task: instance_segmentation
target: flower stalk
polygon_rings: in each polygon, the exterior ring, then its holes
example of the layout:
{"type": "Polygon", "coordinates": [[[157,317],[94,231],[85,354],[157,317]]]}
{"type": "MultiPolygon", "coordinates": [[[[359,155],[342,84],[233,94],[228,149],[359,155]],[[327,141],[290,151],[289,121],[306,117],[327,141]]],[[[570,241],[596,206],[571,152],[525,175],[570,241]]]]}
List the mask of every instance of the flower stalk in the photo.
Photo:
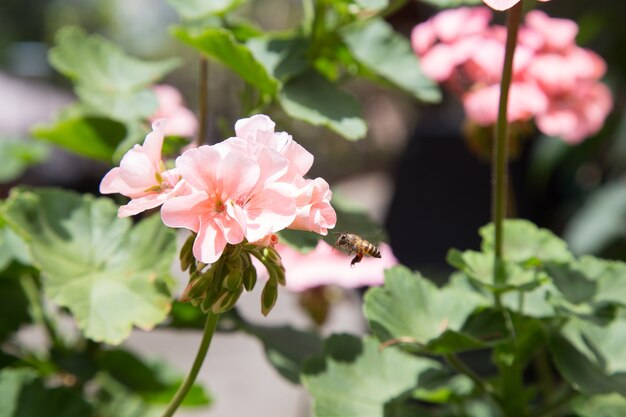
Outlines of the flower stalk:
{"type": "Polygon", "coordinates": [[[193,385],[196,379],[207,353],[218,322],[219,314],[214,314],[210,311],[208,311],[202,338],[199,348],[189,373],[170,402],[162,417],[169,417],[173,416],[193,385]]]}
{"type": "Polygon", "coordinates": [[[504,265],[502,261],[503,233],[503,224],[506,213],[507,187],[508,177],[507,173],[508,149],[508,122],[507,117],[509,92],[512,79],[513,58],[517,41],[517,34],[521,19],[523,4],[523,0],[510,9],[507,13],[507,36],[504,61],[502,71],[500,94],[494,146],[492,170],[492,219],[495,229],[495,263],[494,267],[496,283],[503,284],[506,280],[504,265]]]}
{"type": "Polygon", "coordinates": [[[198,105],[199,123],[199,127],[195,145],[199,146],[203,145],[206,139],[207,133],[207,123],[208,119],[207,115],[208,107],[208,60],[205,56],[201,56],[199,63],[199,100],[198,105]]]}

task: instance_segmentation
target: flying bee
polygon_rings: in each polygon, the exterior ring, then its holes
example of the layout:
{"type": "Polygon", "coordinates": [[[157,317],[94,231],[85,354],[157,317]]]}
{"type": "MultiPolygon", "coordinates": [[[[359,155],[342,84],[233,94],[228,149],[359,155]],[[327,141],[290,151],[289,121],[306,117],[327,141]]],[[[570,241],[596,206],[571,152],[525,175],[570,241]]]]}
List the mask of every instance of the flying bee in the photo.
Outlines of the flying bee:
{"type": "Polygon", "coordinates": [[[355,255],[350,264],[352,268],[356,263],[360,262],[365,255],[367,255],[376,258],[381,258],[380,252],[376,246],[357,235],[344,232],[341,232],[333,247],[338,247],[347,251],[349,255],[355,254],[355,255]]]}

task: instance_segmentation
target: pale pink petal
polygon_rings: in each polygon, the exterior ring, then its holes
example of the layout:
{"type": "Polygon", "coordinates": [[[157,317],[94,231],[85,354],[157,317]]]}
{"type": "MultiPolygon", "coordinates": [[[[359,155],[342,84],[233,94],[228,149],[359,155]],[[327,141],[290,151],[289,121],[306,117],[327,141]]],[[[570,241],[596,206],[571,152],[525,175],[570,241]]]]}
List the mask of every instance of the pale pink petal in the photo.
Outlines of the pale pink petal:
{"type": "Polygon", "coordinates": [[[274,183],[267,186],[261,191],[252,196],[246,203],[244,209],[247,221],[247,226],[246,237],[250,242],[262,239],[266,235],[280,231],[288,226],[294,221],[296,212],[296,205],[293,197],[294,191],[294,187],[288,184],[274,183]]]}
{"type": "Polygon", "coordinates": [[[441,82],[445,81],[449,79],[458,62],[456,62],[453,49],[450,45],[444,44],[437,44],[421,58],[421,64],[422,70],[426,76],[436,81],[441,82]]]}
{"type": "Polygon", "coordinates": [[[210,264],[215,262],[219,259],[225,248],[227,243],[222,232],[216,224],[209,220],[207,224],[201,223],[199,228],[200,230],[194,242],[193,249],[193,253],[195,258],[204,263],[210,264]]]}
{"type": "Polygon", "coordinates": [[[476,33],[483,31],[487,26],[491,17],[491,12],[485,8],[474,8],[462,7],[460,8],[444,10],[433,17],[432,20],[433,29],[438,38],[445,43],[453,42],[459,37],[476,33]]]}
{"type": "Polygon", "coordinates": [[[204,145],[197,148],[187,150],[180,156],[176,160],[176,166],[179,170],[182,177],[194,188],[201,190],[211,190],[215,189],[216,170],[218,163],[223,159],[218,151],[207,145],[204,145]]]}
{"type": "Polygon", "coordinates": [[[120,163],[119,179],[124,185],[117,192],[132,198],[139,197],[148,193],[151,188],[159,185],[158,176],[159,170],[155,170],[154,164],[142,146],[136,144],[135,147],[127,152],[122,159],[120,163]]]}
{"type": "MultiPolygon", "coordinates": [[[[244,228],[246,227],[245,223],[241,224],[237,218],[237,213],[233,218],[227,213],[214,217],[213,221],[219,230],[218,234],[222,235],[226,242],[233,244],[237,244],[242,242],[244,238],[244,228]]],[[[235,212],[242,210],[239,207],[232,207],[235,212]]]]}
{"type": "Polygon", "coordinates": [[[152,89],[156,95],[160,111],[166,114],[177,109],[183,105],[183,99],[181,94],[179,90],[174,87],[170,85],[164,84],[157,85],[153,85],[152,89]]]}
{"type": "Polygon", "coordinates": [[[153,166],[155,172],[159,172],[161,169],[161,155],[165,133],[168,123],[167,119],[158,119],[152,123],[152,131],[146,137],[143,144],[143,148],[153,166]]]}
{"type": "Polygon", "coordinates": [[[280,254],[286,273],[286,288],[291,291],[298,292],[324,285],[335,285],[345,288],[357,288],[365,286],[375,286],[384,284],[384,270],[399,263],[393,254],[388,244],[382,244],[378,246],[381,253],[381,258],[364,257],[354,268],[350,267],[351,256],[333,248],[324,241],[320,241],[314,250],[303,254],[287,246],[278,244],[276,248],[280,254]]]}
{"type": "Polygon", "coordinates": [[[241,153],[233,151],[227,155],[218,163],[216,173],[216,185],[219,191],[233,199],[252,190],[259,178],[260,174],[260,168],[258,163],[251,158],[241,153]]]}
{"type": "Polygon", "coordinates": [[[559,50],[567,48],[574,45],[578,30],[578,26],[574,21],[566,19],[552,18],[545,13],[539,10],[532,10],[526,14],[525,23],[527,27],[541,34],[544,39],[544,47],[551,50],[559,50]]]}
{"type": "Polygon", "coordinates": [[[494,9],[500,11],[506,10],[512,7],[517,4],[520,0],[483,0],[485,4],[494,9]]]}
{"type": "Polygon", "coordinates": [[[147,195],[143,197],[136,198],[131,200],[128,204],[120,206],[118,210],[118,217],[126,217],[130,216],[135,215],[144,211],[150,209],[157,207],[164,203],[168,199],[168,195],[164,193],[153,193],[147,195]]]}
{"type": "Polygon", "coordinates": [[[182,96],[178,90],[174,87],[169,85],[156,85],[152,87],[156,95],[158,104],[158,110],[148,119],[153,121],[162,118],[168,119],[168,124],[164,132],[167,135],[172,135],[189,137],[194,135],[198,126],[198,122],[193,112],[184,106],[182,96]]]}
{"type": "Polygon", "coordinates": [[[414,27],[411,33],[411,42],[413,49],[417,55],[421,56],[425,54],[436,42],[437,38],[432,25],[432,19],[427,21],[419,24],[414,27]]]}
{"type": "Polygon", "coordinates": [[[269,148],[263,148],[259,150],[256,158],[260,169],[260,175],[255,190],[260,190],[267,184],[271,184],[284,177],[288,170],[289,166],[289,161],[286,157],[274,150],[269,148]]]}
{"type": "Polygon", "coordinates": [[[175,136],[190,137],[196,134],[198,127],[198,121],[194,113],[186,107],[181,107],[169,114],[167,128],[166,126],[165,134],[169,136],[175,136]]]}
{"type": "Polygon", "coordinates": [[[275,124],[267,115],[259,114],[251,117],[238,120],[235,124],[235,130],[237,137],[248,140],[252,140],[255,141],[271,137],[274,132],[275,124]]]}
{"type": "Polygon", "coordinates": [[[303,147],[293,140],[291,136],[285,132],[279,132],[274,134],[271,140],[272,145],[271,147],[286,157],[290,162],[290,170],[294,172],[297,175],[303,176],[309,171],[314,161],[314,156],[303,147]]]}
{"type": "Polygon", "coordinates": [[[209,209],[204,206],[208,199],[208,195],[204,192],[197,191],[187,195],[178,196],[168,199],[163,205],[161,211],[161,216],[165,225],[176,228],[186,228],[195,232],[199,232],[202,217],[208,217],[209,209]]]}
{"type": "Polygon", "coordinates": [[[99,190],[101,194],[105,194],[118,193],[120,189],[124,189],[121,187],[126,187],[126,184],[121,180],[119,167],[114,167],[104,176],[100,183],[99,190]]]}
{"type": "Polygon", "coordinates": [[[325,235],[327,231],[335,226],[336,222],[336,213],[330,204],[332,193],[327,182],[321,178],[317,178],[314,180],[303,180],[298,186],[300,187],[296,196],[296,217],[289,228],[293,229],[311,231],[325,235]]]}

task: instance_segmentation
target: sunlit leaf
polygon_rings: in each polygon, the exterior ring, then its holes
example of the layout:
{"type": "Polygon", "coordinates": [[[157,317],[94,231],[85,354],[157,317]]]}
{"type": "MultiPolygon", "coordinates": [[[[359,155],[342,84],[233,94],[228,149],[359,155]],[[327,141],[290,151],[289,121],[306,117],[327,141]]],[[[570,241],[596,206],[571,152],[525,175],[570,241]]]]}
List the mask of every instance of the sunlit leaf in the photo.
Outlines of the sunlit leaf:
{"type": "Polygon", "coordinates": [[[158,215],[145,220],[132,228],[130,219],[118,219],[116,206],[108,199],[83,196],[70,192],[52,189],[35,191],[14,190],[4,207],[4,214],[9,224],[21,232],[30,245],[34,261],[42,271],[45,292],[50,299],[71,311],[84,335],[94,340],[117,344],[129,335],[133,324],[148,330],[164,319],[170,307],[170,298],[168,293],[169,269],[175,250],[175,240],[172,232],[163,226],[158,215]]]}
{"type": "Polygon", "coordinates": [[[361,109],[356,99],[347,93],[339,89],[332,83],[316,72],[311,70],[297,76],[288,81],[284,86],[279,96],[279,101],[285,112],[290,116],[307,122],[311,124],[324,126],[334,131],[347,139],[354,140],[364,137],[367,130],[367,126],[361,115],[361,109]]]}
{"type": "Polygon", "coordinates": [[[325,342],[326,358],[309,362],[302,377],[305,386],[313,398],[314,415],[318,417],[344,417],[348,416],[371,417],[381,417],[390,415],[384,411],[387,403],[415,387],[421,374],[433,369],[437,369],[441,366],[433,360],[411,356],[397,349],[391,348],[380,350],[378,342],[372,338],[366,338],[362,341],[354,336],[344,335],[333,335],[325,342]]]}
{"type": "MultiPolygon", "coordinates": [[[[573,256],[569,251],[565,242],[560,239],[549,230],[539,228],[528,220],[514,219],[512,220],[506,220],[504,224],[504,232],[503,251],[505,259],[512,262],[523,262],[535,260],[543,261],[566,262],[572,260],[573,256]]],[[[483,240],[481,249],[485,252],[493,252],[494,244],[494,230],[493,223],[481,228],[479,232],[483,240]]]]}
{"type": "Polygon", "coordinates": [[[412,272],[406,268],[398,266],[385,271],[385,286],[369,289],[365,297],[364,312],[374,333],[383,341],[405,339],[412,340],[430,350],[439,353],[445,353],[477,348],[483,345],[481,341],[461,332],[463,326],[470,315],[479,307],[488,303],[482,296],[451,284],[441,289],[420,275],[412,272]]]}
{"type": "Polygon", "coordinates": [[[86,35],[83,30],[76,27],[63,27],[55,36],[56,46],[50,50],[49,59],[51,64],[60,72],[74,81],[76,86],[76,92],[86,106],[96,114],[104,115],[119,120],[130,120],[149,116],[157,109],[156,96],[148,87],[180,64],[179,59],[170,59],[150,62],[140,60],[128,55],[115,44],[97,35],[86,35]]]}
{"type": "Polygon", "coordinates": [[[580,417],[622,417],[626,415],[626,398],[617,394],[609,394],[605,395],[599,395],[588,397],[581,397],[574,400],[572,404],[573,411],[580,417]]]}
{"type": "Polygon", "coordinates": [[[263,65],[257,61],[252,53],[245,45],[238,42],[229,30],[221,28],[206,28],[200,31],[178,26],[172,29],[172,34],[179,40],[207,55],[217,60],[228,67],[246,81],[257,88],[264,94],[274,95],[277,87],[277,81],[268,73],[263,65]]]}
{"type": "Polygon", "coordinates": [[[391,25],[380,19],[375,19],[350,26],[342,33],[342,37],[350,49],[355,58],[372,71],[404,90],[412,94],[417,98],[425,102],[437,102],[441,100],[441,94],[436,84],[422,73],[418,59],[413,51],[409,42],[406,38],[394,31],[391,25]]]}
{"type": "Polygon", "coordinates": [[[262,36],[249,39],[246,44],[254,56],[274,78],[281,80],[285,80],[303,72],[309,65],[306,57],[306,53],[308,46],[307,42],[304,38],[294,37],[262,36]]]}
{"type": "Polygon", "coordinates": [[[104,161],[111,161],[113,155],[116,149],[126,136],[126,130],[123,124],[106,118],[92,117],[79,117],[61,120],[50,126],[41,126],[34,129],[33,134],[36,138],[53,143],[63,148],[75,153],[92,158],[104,161]]]}

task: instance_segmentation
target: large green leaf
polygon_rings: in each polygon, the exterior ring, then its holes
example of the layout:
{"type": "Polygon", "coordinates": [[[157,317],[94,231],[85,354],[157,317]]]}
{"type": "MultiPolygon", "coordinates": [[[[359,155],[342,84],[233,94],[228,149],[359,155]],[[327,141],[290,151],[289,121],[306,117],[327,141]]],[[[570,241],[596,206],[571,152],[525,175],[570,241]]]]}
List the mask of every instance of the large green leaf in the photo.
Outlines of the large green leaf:
{"type": "Polygon", "coordinates": [[[362,341],[354,336],[344,335],[333,335],[326,342],[326,357],[307,364],[302,378],[305,386],[313,398],[314,415],[318,417],[345,417],[349,416],[368,417],[381,417],[389,415],[385,412],[386,405],[392,400],[406,393],[416,386],[421,375],[430,370],[439,369],[439,364],[432,360],[412,356],[393,348],[388,348],[381,351],[376,340],[368,337],[362,341]]]}
{"type": "Polygon", "coordinates": [[[39,379],[35,371],[27,369],[5,369],[0,372],[0,417],[31,417],[52,416],[75,417],[88,417],[93,415],[93,411],[90,405],[75,391],[64,387],[52,388],[46,387],[41,379],[39,379]]]}
{"type": "Polygon", "coordinates": [[[229,30],[221,28],[206,28],[200,31],[179,26],[172,29],[172,33],[174,37],[205,54],[219,61],[228,67],[246,81],[257,88],[263,93],[272,96],[276,93],[277,85],[277,80],[270,75],[262,64],[257,61],[252,53],[245,45],[238,42],[229,30]]]}
{"type": "Polygon", "coordinates": [[[28,248],[23,239],[21,238],[0,218],[0,271],[4,270],[13,260],[24,265],[31,265],[31,260],[28,248]]]}
{"type": "Polygon", "coordinates": [[[0,138],[0,183],[10,182],[20,177],[29,166],[39,163],[45,160],[49,154],[49,148],[43,144],[25,140],[6,140],[0,138]]]}
{"type": "Polygon", "coordinates": [[[588,397],[577,398],[572,404],[573,411],[580,417],[622,417],[626,415],[626,399],[620,395],[616,394],[609,394],[605,395],[599,395],[588,397]]]}
{"type": "Polygon", "coordinates": [[[284,111],[291,117],[303,120],[314,125],[324,126],[351,140],[359,139],[365,136],[367,129],[366,122],[362,119],[360,106],[354,97],[339,89],[332,83],[315,71],[309,70],[288,81],[284,86],[279,96],[280,103],[284,111]]]}
{"type": "Polygon", "coordinates": [[[209,1],[203,0],[167,0],[170,5],[176,9],[181,16],[187,19],[198,19],[213,15],[221,15],[237,7],[243,0],[213,0],[209,1]]]}
{"type": "Polygon", "coordinates": [[[96,113],[104,115],[120,120],[130,120],[149,116],[157,109],[156,97],[147,87],[179,65],[179,59],[171,59],[149,62],[140,60],[128,55],[116,45],[97,35],[88,36],[81,29],[74,27],[65,27],[58,32],[55,38],[56,46],[50,50],[49,60],[54,67],[76,83],[76,91],[82,101],[96,113]]]}
{"type": "Polygon", "coordinates": [[[385,286],[369,289],[365,297],[364,312],[374,333],[383,341],[393,339],[408,338],[424,346],[428,350],[438,353],[447,353],[476,348],[484,345],[481,341],[461,332],[463,326],[470,315],[482,305],[487,305],[487,301],[476,293],[469,292],[464,288],[451,284],[441,289],[428,280],[404,267],[399,266],[385,271],[385,286]]]}
{"type": "MultiPolygon", "coordinates": [[[[566,243],[560,239],[549,230],[539,228],[528,220],[514,219],[512,220],[506,220],[504,224],[504,232],[503,251],[505,259],[512,262],[543,261],[566,262],[573,259],[572,254],[568,251],[566,243]]],[[[494,244],[494,228],[492,223],[481,228],[479,232],[483,240],[481,249],[485,252],[493,252],[494,244]]]]}
{"type": "Polygon", "coordinates": [[[268,35],[250,38],[246,43],[246,45],[257,61],[261,63],[270,74],[275,78],[283,81],[303,72],[309,65],[306,55],[308,44],[304,38],[288,36],[273,36],[268,35]]]}
{"type": "Polygon", "coordinates": [[[48,141],[68,150],[84,156],[109,162],[112,158],[116,149],[127,135],[124,125],[111,119],[96,117],[78,117],[60,120],[53,125],[44,127],[43,126],[35,128],[32,135],[40,139],[48,141]]]}
{"type": "Polygon", "coordinates": [[[626,237],[626,189],[622,181],[616,181],[600,188],[587,198],[582,208],[577,211],[568,224],[564,232],[564,238],[569,244],[574,252],[580,254],[598,253],[615,240],[626,237]]]}
{"type": "Polygon", "coordinates": [[[84,196],[61,190],[47,189],[38,191],[18,190],[13,192],[4,207],[4,213],[8,223],[21,232],[30,244],[34,261],[42,271],[45,293],[55,302],[71,311],[84,334],[93,340],[116,344],[128,336],[133,325],[148,329],[163,320],[170,308],[170,299],[166,285],[169,279],[168,273],[175,249],[174,233],[163,226],[158,216],[153,216],[132,227],[130,219],[117,219],[117,208],[109,199],[84,196]]]}
{"type": "Polygon", "coordinates": [[[356,59],[372,71],[404,90],[412,94],[417,98],[425,102],[439,102],[441,98],[441,93],[436,84],[422,73],[418,59],[412,49],[408,40],[393,30],[391,25],[380,19],[372,19],[352,25],[342,32],[342,37],[356,59]]]}

